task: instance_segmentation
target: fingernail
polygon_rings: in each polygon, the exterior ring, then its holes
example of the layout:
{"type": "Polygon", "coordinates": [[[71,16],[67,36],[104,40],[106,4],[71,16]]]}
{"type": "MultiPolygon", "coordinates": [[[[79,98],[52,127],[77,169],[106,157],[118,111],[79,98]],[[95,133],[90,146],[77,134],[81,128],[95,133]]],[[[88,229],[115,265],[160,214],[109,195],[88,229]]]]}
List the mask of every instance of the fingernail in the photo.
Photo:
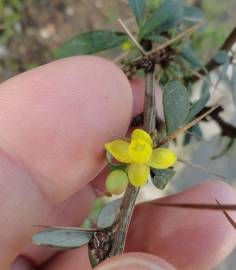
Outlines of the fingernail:
{"type": "Polygon", "coordinates": [[[112,262],[106,265],[104,265],[100,268],[99,266],[97,269],[98,270],[121,270],[125,269],[134,270],[167,270],[167,268],[164,268],[154,263],[143,259],[135,258],[122,258],[121,260],[115,261],[112,262]]]}
{"type": "Polygon", "coordinates": [[[12,264],[10,269],[13,270],[31,270],[33,269],[33,265],[32,264],[29,260],[22,256],[19,256],[12,264]]]}

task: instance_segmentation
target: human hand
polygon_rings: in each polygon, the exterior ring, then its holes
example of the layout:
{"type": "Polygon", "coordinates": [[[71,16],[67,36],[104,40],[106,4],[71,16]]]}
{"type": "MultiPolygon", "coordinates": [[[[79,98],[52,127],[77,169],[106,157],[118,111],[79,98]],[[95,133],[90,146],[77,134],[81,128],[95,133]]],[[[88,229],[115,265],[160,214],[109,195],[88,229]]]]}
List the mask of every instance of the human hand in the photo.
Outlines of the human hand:
{"type": "MultiPolygon", "coordinates": [[[[0,85],[0,195],[1,207],[0,228],[2,232],[0,246],[0,269],[23,270],[32,269],[32,266],[44,265],[39,269],[50,270],[90,269],[86,247],[69,251],[61,252],[31,245],[31,238],[36,229],[31,226],[35,224],[65,226],[78,226],[88,214],[96,195],[96,190],[102,189],[104,173],[98,174],[105,165],[104,152],[104,143],[120,136],[124,136],[128,128],[132,113],[141,112],[143,103],[143,88],[142,81],[138,79],[132,82],[133,94],[128,81],[120,70],[111,63],[100,58],[87,56],[66,59],[49,64],[20,75],[0,85]]],[[[160,208],[152,202],[137,206],[129,234],[127,249],[131,253],[108,260],[96,269],[161,269],[175,269],[157,255],[165,259],[181,270],[198,269],[210,269],[220,261],[234,248],[236,241],[235,231],[221,212],[193,210],[182,210],[160,208]],[[146,253],[133,253],[133,251],[144,252],[146,253]]],[[[214,198],[218,198],[222,203],[235,203],[235,192],[228,186],[220,182],[206,182],[177,195],[162,200],[166,201],[203,202],[214,202],[214,198]]]]}

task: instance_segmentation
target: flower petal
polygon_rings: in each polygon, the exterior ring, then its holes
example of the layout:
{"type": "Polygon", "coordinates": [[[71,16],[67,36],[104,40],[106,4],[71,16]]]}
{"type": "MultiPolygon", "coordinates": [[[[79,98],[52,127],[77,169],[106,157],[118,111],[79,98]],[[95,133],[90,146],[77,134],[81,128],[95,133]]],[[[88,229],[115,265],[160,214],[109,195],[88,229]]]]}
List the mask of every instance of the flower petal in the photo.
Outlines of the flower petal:
{"type": "Polygon", "coordinates": [[[136,187],[139,187],[145,184],[147,181],[150,174],[150,169],[148,165],[144,164],[131,164],[128,168],[128,174],[129,180],[132,185],[136,187]]]}
{"type": "Polygon", "coordinates": [[[148,163],[151,167],[158,169],[164,169],[168,168],[172,166],[176,163],[177,159],[177,158],[174,152],[166,148],[157,148],[153,150],[151,159],[150,160],[148,163]]]}
{"type": "Polygon", "coordinates": [[[152,148],[149,143],[148,143],[144,140],[136,139],[132,139],[130,145],[129,143],[129,147],[128,152],[130,157],[133,161],[135,163],[147,163],[150,159],[152,155],[152,148]]]}
{"type": "Polygon", "coordinates": [[[150,144],[151,148],[153,145],[153,141],[151,137],[148,133],[141,129],[136,129],[132,132],[131,139],[134,139],[143,140],[150,144]]]}
{"type": "Polygon", "coordinates": [[[123,140],[115,140],[110,143],[105,144],[105,147],[108,152],[118,161],[125,163],[131,163],[132,160],[131,159],[129,156],[128,151],[129,143],[123,140]]]}

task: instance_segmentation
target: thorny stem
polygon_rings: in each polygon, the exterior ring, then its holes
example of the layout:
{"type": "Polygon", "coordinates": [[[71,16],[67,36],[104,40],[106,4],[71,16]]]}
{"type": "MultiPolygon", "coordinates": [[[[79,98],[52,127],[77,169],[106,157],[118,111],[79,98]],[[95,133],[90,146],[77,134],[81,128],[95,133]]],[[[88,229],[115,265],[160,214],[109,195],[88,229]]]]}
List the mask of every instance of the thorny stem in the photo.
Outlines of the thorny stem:
{"type": "MultiPolygon", "coordinates": [[[[120,211],[112,227],[113,235],[113,241],[110,256],[115,256],[115,255],[123,253],[124,251],[126,239],[129,226],[133,212],[136,199],[140,189],[133,186],[133,185],[129,184],[124,195],[122,203],[120,209],[120,211]]],[[[155,108],[154,87],[154,66],[151,71],[144,73],[146,74],[145,78],[146,84],[145,94],[144,109],[144,128],[149,134],[154,134],[155,126],[155,117],[157,116],[157,112],[155,108]]]]}

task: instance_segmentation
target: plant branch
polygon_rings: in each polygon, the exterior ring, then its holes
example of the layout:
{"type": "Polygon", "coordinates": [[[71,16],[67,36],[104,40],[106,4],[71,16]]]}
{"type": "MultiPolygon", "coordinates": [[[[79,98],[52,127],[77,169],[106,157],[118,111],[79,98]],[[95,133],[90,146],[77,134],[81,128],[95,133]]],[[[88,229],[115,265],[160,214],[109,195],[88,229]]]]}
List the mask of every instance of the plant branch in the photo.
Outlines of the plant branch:
{"type": "Polygon", "coordinates": [[[215,110],[219,107],[219,105],[215,105],[214,107],[208,108],[208,110],[202,114],[186,125],[184,127],[177,129],[178,130],[168,136],[162,141],[158,144],[158,147],[166,144],[178,137],[181,134],[186,131],[199,122],[207,116],[209,115],[215,110]]]}
{"type": "MultiPolygon", "coordinates": [[[[133,185],[129,184],[124,195],[122,203],[120,209],[120,211],[112,227],[113,237],[113,241],[110,256],[114,256],[118,254],[122,254],[124,251],[127,234],[129,226],[133,212],[136,199],[139,192],[139,188],[134,187],[133,185]]],[[[155,118],[157,113],[155,108],[154,89],[154,68],[155,64],[152,62],[153,67],[151,71],[150,70],[145,72],[146,87],[145,91],[144,112],[144,128],[149,134],[154,134],[155,126],[155,118]]]]}

